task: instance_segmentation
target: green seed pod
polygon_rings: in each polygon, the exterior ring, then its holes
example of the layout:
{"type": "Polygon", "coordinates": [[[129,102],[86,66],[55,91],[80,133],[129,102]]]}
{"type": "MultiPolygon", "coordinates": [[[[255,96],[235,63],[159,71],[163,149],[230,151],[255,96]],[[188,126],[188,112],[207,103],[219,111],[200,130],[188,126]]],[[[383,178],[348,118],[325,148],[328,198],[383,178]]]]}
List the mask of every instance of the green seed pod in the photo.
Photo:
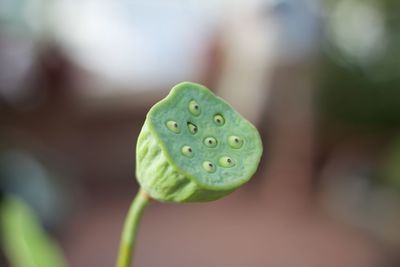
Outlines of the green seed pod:
{"type": "Polygon", "coordinates": [[[256,170],[258,166],[262,152],[262,143],[257,129],[233,109],[230,105],[203,86],[193,83],[185,82],[175,86],[171,91],[168,96],[152,107],[148,114],[138,139],[136,154],[136,175],[141,186],[152,198],[160,201],[177,202],[190,202],[211,201],[222,197],[230,193],[249,180],[256,170]]]}

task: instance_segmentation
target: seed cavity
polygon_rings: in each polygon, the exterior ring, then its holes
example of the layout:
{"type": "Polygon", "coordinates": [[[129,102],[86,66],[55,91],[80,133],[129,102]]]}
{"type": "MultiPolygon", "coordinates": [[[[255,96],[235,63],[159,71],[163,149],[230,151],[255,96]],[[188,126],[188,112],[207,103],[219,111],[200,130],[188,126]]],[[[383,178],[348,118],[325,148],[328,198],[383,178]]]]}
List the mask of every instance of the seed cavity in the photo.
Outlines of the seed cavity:
{"type": "Polygon", "coordinates": [[[216,114],[214,117],[214,122],[219,126],[220,126],[224,125],[225,121],[224,117],[220,114],[216,114]]]}
{"type": "Polygon", "coordinates": [[[192,156],[193,158],[193,149],[189,146],[186,145],[182,147],[181,150],[182,154],[184,154],[186,156],[191,158],[192,156]]]}
{"type": "Polygon", "coordinates": [[[201,112],[200,107],[196,101],[194,100],[193,100],[189,102],[189,109],[190,113],[191,113],[196,116],[200,115],[201,112]]]}
{"type": "Polygon", "coordinates": [[[232,158],[231,158],[227,156],[224,156],[219,159],[219,163],[221,167],[229,168],[234,166],[235,164],[232,158]]]}
{"type": "Polygon", "coordinates": [[[217,146],[217,140],[213,137],[206,137],[203,141],[204,144],[208,147],[213,148],[217,146]]]}
{"type": "Polygon", "coordinates": [[[198,127],[194,124],[190,122],[187,122],[188,129],[190,133],[195,134],[198,132],[198,127]]]}
{"type": "Polygon", "coordinates": [[[216,172],[215,171],[215,166],[212,162],[208,161],[204,161],[202,165],[204,170],[210,173],[216,172]]]}
{"type": "Polygon", "coordinates": [[[231,147],[231,148],[238,149],[242,147],[243,143],[243,139],[237,136],[229,136],[228,141],[228,142],[231,147]]]}
{"type": "Polygon", "coordinates": [[[169,120],[171,121],[167,121],[166,125],[169,130],[175,133],[180,133],[180,131],[178,123],[175,121],[169,120]]]}

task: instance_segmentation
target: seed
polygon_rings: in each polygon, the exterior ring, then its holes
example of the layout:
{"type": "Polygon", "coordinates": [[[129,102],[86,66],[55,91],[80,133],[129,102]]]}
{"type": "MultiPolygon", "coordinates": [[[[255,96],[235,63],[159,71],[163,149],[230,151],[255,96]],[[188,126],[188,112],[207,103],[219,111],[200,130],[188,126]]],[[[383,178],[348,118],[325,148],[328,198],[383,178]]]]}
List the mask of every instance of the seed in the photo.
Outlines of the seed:
{"type": "Polygon", "coordinates": [[[193,151],[191,147],[186,145],[182,147],[181,151],[185,156],[189,157],[193,157],[193,151]]]}
{"type": "Polygon", "coordinates": [[[225,121],[224,117],[220,114],[216,114],[214,117],[214,122],[219,126],[220,126],[224,125],[225,121]]]}
{"type": "Polygon", "coordinates": [[[228,141],[228,142],[231,147],[232,148],[236,149],[241,148],[243,144],[243,140],[240,137],[236,136],[229,136],[228,141]]]}
{"type": "Polygon", "coordinates": [[[213,148],[217,146],[217,140],[213,137],[206,137],[203,142],[207,147],[213,148]]]}
{"type": "Polygon", "coordinates": [[[166,124],[167,128],[171,131],[175,133],[179,133],[180,131],[179,127],[177,122],[170,120],[171,121],[167,121],[166,124]]]}
{"type": "Polygon", "coordinates": [[[216,172],[215,171],[215,167],[213,163],[209,161],[204,161],[203,164],[203,169],[210,173],[216,172]]]}
{"type": "Polygon", "coordinates": [[[199,115],[201,111],[200,112],[200,108],[198,104],[195,100],[193,100],[189,102],[189,108],[188,106],[190,113],[191,113],[196,116],[198,116],[199,115]]]}
{"type": "Polygon", "coordinates": [[[225,167],[227,168],[232,167],[236,164],[234,162],[230,157],[226,156],[224,156],[220,158],[219,161],[220,166],[225,167]]]}
{"type": "Polygon", "coordinates": [[[188,129],[190,133],[195,134],[198,132],[198,127],[192,123],[191,122],[187,122],[188,129]]]}

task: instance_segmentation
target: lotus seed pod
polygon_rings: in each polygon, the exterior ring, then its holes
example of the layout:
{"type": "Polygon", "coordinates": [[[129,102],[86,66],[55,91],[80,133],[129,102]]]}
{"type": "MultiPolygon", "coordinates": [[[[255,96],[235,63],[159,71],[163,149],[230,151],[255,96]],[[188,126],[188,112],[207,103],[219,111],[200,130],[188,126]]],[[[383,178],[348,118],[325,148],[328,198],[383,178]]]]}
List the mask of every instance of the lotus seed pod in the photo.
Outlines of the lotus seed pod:
{"type": "Polygon", "coordinates": [[[172,89],[168,96],[153,106],[148,113],[138,139],[136,151],[136,174],[138,181],[144,190],[154,199],[165,202],[196,202],[216,200],[230,193],[249,180],[256,170],[258,166],[262,152],[262,143],[257,129],[223,100],[215,95],[204,86],[193,83],[185,82],[177,85],[172,89]]]}

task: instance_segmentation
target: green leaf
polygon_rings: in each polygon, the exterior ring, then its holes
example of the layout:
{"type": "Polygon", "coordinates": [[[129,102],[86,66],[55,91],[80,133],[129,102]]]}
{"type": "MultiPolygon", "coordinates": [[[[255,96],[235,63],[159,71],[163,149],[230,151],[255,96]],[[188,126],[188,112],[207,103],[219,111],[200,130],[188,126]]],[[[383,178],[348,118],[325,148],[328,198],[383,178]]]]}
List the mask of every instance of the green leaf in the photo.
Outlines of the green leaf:
{"type": "Polygon", "coordinates": [[[56,242],[50,237],[46,233],[40,224],[37,218],[29,206],[25,204],[23,200],[13,196],[5,197],[4,203],[2,203],[0,211],[0,227],[2,240],[1,241],[5,251],[6,256],[13,267],[67,267],[66,262],[56,242]]]}

